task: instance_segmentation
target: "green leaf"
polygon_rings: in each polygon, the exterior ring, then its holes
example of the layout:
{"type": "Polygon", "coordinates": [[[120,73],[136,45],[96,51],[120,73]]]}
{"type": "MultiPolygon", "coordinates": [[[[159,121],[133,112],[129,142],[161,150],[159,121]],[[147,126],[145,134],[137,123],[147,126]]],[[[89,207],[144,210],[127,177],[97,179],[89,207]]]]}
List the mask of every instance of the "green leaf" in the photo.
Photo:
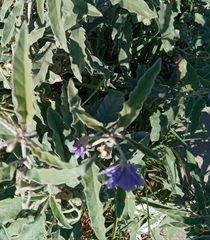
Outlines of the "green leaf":
{"type": "Polygon", "coordinates": [[[11,198],[13,199],[8,198],[7,199],[0,201],[1,210],[0,213],[0,224],[2,225],[15,220],[22,209],[22,198],[11,198]]]}
{"type": "Polygon", "coordinates": [[[194,156],[190,152],[186,150],[186,154],[189,171],[192,178],[192,182],[194,187],[195,195],[196,202],[200,211],[204,210],[204,209],[206,206],[206,199],[204,191],[205,184],[203,174],[202,176],[201,170],[196,161],[194,156]]]}
{"type": "Polygon", "coordinates": [[[3,240],[11,240],[10,236],[8,235],[6,229],[3,227],[1,227],[0,230],[0,239],[3,240]]]}
{"type": "Polygon", "coordinates": [[[0,182],[9,181],[11,181],[13,178],[16,168],[16,167],[12,165],[10,166],[3,162],[2,165],[1,167],[0,165],[0,182]]]}
{"type": "Polygon", "coordinates": [[[28,56],[29,48],[29,40],[27,27],[25,21],[21,28],[19,37],[17,45],[15,50],[13,59],[12,76],[13,89],[12,96],[14,105],[14,109],[18,116],[21,124],[30,124],[32,120],[35,113],[35,110],[33,106],[34,97],[33,92],[33,83],[31,77],[31,64],[30,60],[28,56]]]}
{"type": "Polygon", "coordinates": [[[45,27],[40,27],[42,28],[36,28],[31,32],[30,32],[29,36],[30,40],[29,41],[31,45],[36,42],[43,36],[45,29],[45,27]]]}
{"type": "Polygon", "coordinates": [[[86,42],[85,34],[85,30],[81,27],[79,28],[77,28],[71,31],[70,40],[70,52],[71,68],[76,78],[81,82],[82,82],[82,73],[85,68],[85,62],[84,60],[86,55],[85,48],[85,40],[86,42]]]}
{"type": "Polygon", "coordinates": [[[75,131],[74,138],[80,138],[81,136],[85,131],[85,127],[83,123],[79,120],[74,109],[77,109],[84,110],[81,106],[81,100],[78,94],[78,91],[74,84],[73,80],[71,79],[70,78],[67,88],[67,93],[69,106],[69,110],[72,115],[73,120],[71,125],[74,129],[75,131]]]}
{"type": "Polygon", "coordinates": [[[200,124],[200,122],[201,112],[205,105],[205,100],[203,98],[197,97],[196,97],[194,101],[193,107],[192,108],[190,120],[191,122],[190,129],[190,133],[193,134],[195,133],[200,124]]]}
{"type": "Polygon", "coordinates": [[[130,93],[129,99],[124,103],[122,111],[120,112],[120,116],[119,120],[117,124],[120,128],[128,126],[130,123],[134,121],[139,114],[144,102],[149,94],[156,78],[161,69],[161,59],[158,59],[152,67],[148,69],[145,73],[138,81],[137,85],[134,90],[130,93]]]}
{"type": "Polygon", "coordinates": [[[178,174],[176,159],[171,149],[170,148],[165,146],[166,154],[165,162],[164,166],[166,169],[167,174],[168,178],[168,181],[171,188],[170,190],[172,195],[178,195],[183,196],[184,194],[182,190],[182,186],[180,181],[179,172],[178,174]]]}
{"type": "Polygon", "coordinates": [[[76,14],[88,15],[94,17],[98,17],[103,16],[101,12],[97,10],[98,9],[94,7],[94,6],[90,4],[85,1],[81,0],[70,0],[72,1],[74,6],[73,8],[73,12],[76,14]]]}
{"type": "Polygon", "coordinates": [[[30,240],[44,239],[47,233],[46,229],[45,228],[45,223],[46,219],[45,214],[41,214],[35,219],[34,219],[33,223],[31,218],[30,221],[28,224],[24,224],[22,228],[22,232],[16,237],[12,239],[16,240],[21,240],[25,239],[30,240]]]}
{"type": "Polygon", "coordinates": [[[55,47],[51,42],[46,42],[46,44],[40,49],[38,53],[33,60],[32,67],[32,69],[34,80],[35,85],[41,85],[41,83],[45,81],[47,72],[48,72],[48,68],[52,62],[53,53],[52,52],[55,47]]]}
{"type": "Polygon", "coordinates": [[[124,210],[125,205],[126,193],[122,188],[118,187],[117,190],[115,198],[116,204],[115,212],[116,216],[116,217],[120,219],[124,210]]]}
{"type": "Polygon", "coordinates": [[[161,39],[164,49],[165,50],[167,54],[171,56],[173,52],[174,40],[175,34],[174,25],[173,27],[174,19],[173,12],[172,12],[170,4],[165,4],[161,2],[160,5],[160,11],[158,12],[159,18],[158,17],[160,27],[161,39]]]}
{"type": "Polygon", "coordinates": [[[107,132],[105,128],[104,128],[102,123],[91,117],[89,114],[82,110],[78,109],[75,108],[74,110],[79,119],[90,128],[92,129],[106,133],[107,132]]]}
{"type": "Polygon", "coordinates": [[[126,222],[126,220],[130,220],[134,219],[135,215],[135,213],[134,215],[136,209],[135,206],[135,196],[132,192],[132,191],[128,192],[127,191],[127,195],[125,199],[125,205],[122,217],[126,222]]]}
{"type": "Polygon", "coordinates": [[[133,144],[133,147],[139,150],[144,154],[149,157],[154,159],[159,160],[159,158],[157,154],[152,151],[152,150],[145,146],[141,143],[138,143],[131,139],[127,137],[124,138],[127,140],[132,146],[133,144]]]}
{"type": "Polygon", "coordinates": [[[49,204],[51,208],[52,212],[54,216],[58,221],[59,225],[68,229],[71,229],[72,228],[69,224],[62,211],[61,208],[60,204],[57,203],[55,197],[53,196],[51,196],[49,204]]]}
{"type": "Polygon", "coordinates": [[[56,156],[51,154],[51,153],[44,151],[38,146],[33,142],[28,140],[27,143],[27,147],[31,150],[34,155],[38,157],[40,161],[45,163],[51,166],[53,166],[59,168],[70,168],[71,166],[71,164],[62,161],[56,156]]]}
{"type": "MultiPolygon", "coordinates": [[[[13,9],[10,13],[9,17],[6,19],[3,30],[2,35],[1,42],[1,46],[4,47],[10,40],[14,33],[15,25],[18,16],[22,13],[24,5],[24,0],[20,0],[15,2],[13,9]]],[[[6,0],[5,2],[7,2],[6,0]]]]}
{"type": "Polygon", "coordinates": [[[157,17],[156,13],[155,13],[148,7],[147,3],[143,0],[136,1],[126,0],[111,0],[111,2],[113,5],[118,4],[123,8],[127,9],[129,12],[136,13],[141,16],[150,19],[155,18],[157,17]]]}
{"type": "Polygon", "coordinates": [[[74,11],[74,6],[72,2],[72,1],[67,0],[63,0],[62,3],[62,10],[61,8],[62,14],[62,19],[64,27],[64,31],[65,30],[71,29],[75,24],[76,26],[78,14],[74,14],[73,9],[74,11]]]}
{"type": "Polygon", "coordinates": [[[188,81],[194,90],[195,90],[196,92],[199,87],[199,81],[196,70],[195,70],[189,62],[187,62],[187,68],[186,77],[188,81]]]}
{"type": "Polygon", "coordinates": [[[201,83],[204,88],[210,88],[210,81],[206,79],[202,78],[204,77],[198,76],[198,79],[200,83],[201,83]]]}
{"type": "Polygon", "coordinates": [[[12,4],[13,2],[13,0],[6,0],[8,1],[3,1],[1,8],[0,17],[1,15],[1,22],[4,18],[6,13],[12,4]]]}
{"type": "Polygon", "coordinates": [[[67,146],[67,145],[69,141],[69,136],[71,133],[71,132],[70,128],[66,125],[64,121],[61,117],[56,111],[51,108],[48,108],[47,113],[47,121],[49,126],[53,131],[53,141],[55,145],[56,152],[60,157],[63,161],[69,162],[71,155],[67,146]]]}
{"type": "Polygon", "coordinates": [[[72,114],[70,110],[70,107],[68,102],[67,87],[67,81],[63,81],[62,83],[62,87],[61,92],[62,90],[61,97],[61,104],[60,108],[63,118],[65,122],[68,126],[71,126],[73,119],[72,114]]]}
{"type": "Polygon", "coordinates": [[[66,39],[65,31],[63,25],[63,23],[61,17],[61,1],[53,0],[49,0],[47,1],[48,11],[48,17],[49,17],[52,30],[59,42],[62,48],[67,52],[69,52],[66,39]]]}
{"type": "Polygon", "coordinates": [[[118,46],[119,50],[118,59],[122,71],[124,71],[124,67],[128,73],[129,70],[130,68],[130,61],[132,58],[132,53],[133,35],[132,26],[130,22],[126,21],[124,27],[123,25],[122,30],[118,38],[118,46]]]}
{"type": "Polygon", "coordinates": [[[44,22],[44,6],[45,0],[37,0],[36,3],[37,3],[37,7],[38,13],[42,23],[44,22]]]}
{"type": "Polygon", "coordinates": [[[95,116],[93,117],[97,120],[103,123],[103,124],[107,124],[111,122],[113,122],[117,120],[117,116],[122,107],[124,100],[124,99],[123,95],[120,95],[108,93],[103,99],[100,103],[99,107],[95,116]]]}
{"type": "Polygon", "coordinates": [[[94,162],[92,165],[87,171],[83,178],[85,188],[84,191],[86,198],[89,216],[90,216],[91,223],[91,227],[92,227],[98,239],[102,240],[106,240],[107,238],[105,237],[106,229],[104,225],[105,223],[105,219],[103,215],[103,206],[99,199],[99,194],[101,186],[101,185],[97,179],[97,175],[99,171],[99,169],[94,162]]]}
{"type": "Polygon", "coordinates": [[[76,167],[69,169],[60,169],[60,170],[53,168],[47,169],[41,168],[43,169],[34,168],[30,170],[27,172],[27,176],[30,180],[41,184],[45,184],[58,185],[66,183],[73,182],[79,177],[85,174],[86,171],[89,166],[90,162],[91,161],[87,161],[87,162],[77,167],[76,167]]]}

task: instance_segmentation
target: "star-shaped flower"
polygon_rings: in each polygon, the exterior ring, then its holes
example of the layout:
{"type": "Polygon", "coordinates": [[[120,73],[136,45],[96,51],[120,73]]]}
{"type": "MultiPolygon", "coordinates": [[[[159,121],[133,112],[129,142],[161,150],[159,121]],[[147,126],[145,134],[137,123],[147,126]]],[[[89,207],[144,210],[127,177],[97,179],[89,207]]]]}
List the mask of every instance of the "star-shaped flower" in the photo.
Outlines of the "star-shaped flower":
{"type": "Polygon", "coordinates": [[[117,185],[127,191],[131,191],[132,190],[137,186],[139,187],[144,185],[144,181],[136,171],[137,171],[138,165],[128,163],[127,165],[123,167],[121,166],[112,166],[108,167],[105,171],[106,175],[109,177],[108,182],[108,188],[113,188],[117,185]]]}
{"type": "Polygon", "coordinates": [[[88,145],[86,141],[84,141],[81,137],[81,139],[77,141],[73,144],[73,148],[72,152],[75,153],[76,157],[77,158],[82,157],[83,160],[85,155],[88,151],[87,152],[88,145]]]}

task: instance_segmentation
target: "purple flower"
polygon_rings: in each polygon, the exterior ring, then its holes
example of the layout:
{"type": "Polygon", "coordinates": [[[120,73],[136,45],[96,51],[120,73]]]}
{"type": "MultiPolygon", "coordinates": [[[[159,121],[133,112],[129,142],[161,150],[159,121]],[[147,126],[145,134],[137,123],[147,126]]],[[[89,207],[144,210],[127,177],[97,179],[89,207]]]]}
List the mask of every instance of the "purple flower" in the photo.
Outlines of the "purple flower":
{"type": "Polygon", "coordinates": [[[108,182],[108,188],[113,188],[117,185],[127,191],[130,191],[134,189],[136,185],[137,186],[142,186],[144,185],[144,181],[136,171],[137,171],[138,165],[128,163],[127,165],[123,167],[119,166],[112,166],[108,167],[105,171],[106,175],[109,177],[108,182]]]}
{"type": "Polygon", "coordinates": [[[86,153],[87,153],[87,149],[88,145],[87,145],[86,141],[82,141],[82,139],[78,140],[80,141],[76,141],[73,145],[73,149],[72,152],[75,153],[76,157],[77,158],[82,157],[83,160],[86,153]]]}

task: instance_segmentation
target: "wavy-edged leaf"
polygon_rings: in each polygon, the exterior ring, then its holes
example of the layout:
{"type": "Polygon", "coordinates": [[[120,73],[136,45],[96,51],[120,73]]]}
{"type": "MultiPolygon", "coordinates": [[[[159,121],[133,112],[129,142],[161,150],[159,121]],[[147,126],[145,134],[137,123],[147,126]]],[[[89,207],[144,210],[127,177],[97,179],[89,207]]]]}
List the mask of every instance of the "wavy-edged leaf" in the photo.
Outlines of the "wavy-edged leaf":
{"type": "Polygon", "coordinates": [[[94,17],[98,17],[102,16],[102,14],[97,8],[90,4],[85,1],[81,0],[70,0],[72,1],[74,6],[73,8],[73,12],[77,14],[88,15],[94,17]]]}
{"type": "Polygon", "coordinates": [[[19,122],[22,124],[30,124],[32,120],[35,113],[35,110],[33,106],[34,97],[33,92],[33,83],[31,77],[31,64],[30,60],[28,56],[29,48],[29,40],[27,27],[25,21],[21,28],[19,37],[17,45],[14,53],[13,62],[12,80],[13,86],[12,97],[14,105],[14,109],[17,114],[19,118],[19,122]]]}
{"type": "Polygon", "coordinates": [[[93,117],[97,120],[103,123],[103,124],[107,124],[111,122],[113,122],[117,120],[117,116],[122,107],[124,100],[124,96],[119,94],[117,95],[109,93],[103,98],[103,99],[100,103],[99,107],[95,116],[93,117]]]}
{"type": "Polygon", "coordinates": [[[52,30],[59,42],[62,48],[67,52],[69,52],[68,48],[67,43],[65,32],[63,25],[61,13],[61,1],[53,0],[49,0],[47,1],[48,11],[48,17],[49,17],[52,30]]]}
{"type": "Polygon", "coordinates": [[[158,20],[159,20],[160,29],[161,35],[161,40],[163,44],[164,49],[168,55],[169,54],[171,56],[173,52],[173,48],[174,42],[175,32],[173,24],[174,20],[173,12],[172,12],[170,4],[164,4],[162,1],[160,4],[160,11],[158,12],[159,16],[158,20]]]}
{"type": "Polygon", "coordinates": [[[9,139],[7,138],[15,137],[17,133],[16,126],[9,117],[10,116],[8,116],[2,112],[0,112],[0,130],[1,128],[0,135],[0,139],[5,140],[9,139]]]}
{"type": "Polygon", "coordinates": [[[196,161],[194,156],[190,152],[186,150],[186,154],[189,171],[192,178],[192,182],[194,187],[195,194],[195,198],[200,211],[204,210],[204,209],[206,206],[206,199],[204,190],[205,186],[204,178],[201,172],[201,170],[196,161]]]}
{"type": "Polygon", "coordinates": [[[118,49],[119,47],[118,61],[123,72],[125,67],[126,71],[129,71],[130,65],[130,61],[132,58],[132,53],[133,35],[132,26],[130,22],[126,21],[118,38],[118,49]]]}
{"type": "Polygon", "coordinates": [[[51,196],[49,203],[50,206],[53,214],[56,219],[58,220],[59,224],[60,225],[68,229],[71,229],[72,228],[69,224],[62,211],[60,204],[57,203],[55,197],[53,196],[51,196]]]}
{"type": "Polygon", "coordinates": [[[74,6],[72,1],[67,0],[63,0],[62,3],[62,10],[61,8],[62,14],[62,18],[64,29],[65,30],[67,30],[71,28],[75,25],[76,25],[78,14],[76,14],[73,12],[74,6]]]}
{"type": "Polygon", "coordinates": [[[4,47],[10,40],[14,32],[16,20],[17,20],[16,18],[20,15],[23,10],[25,0],[20,0],[15,2],[13,9],[10,14],[8,18],[6,19],[3,30],[2,35],[1,42],[1,46],[4,47]]]}
{"type": "Polygon", "coordinates": [[[85,34],[85,30],[81,27],[73,30],[72,31],[70,37],[70,52],[71,68],[76,78],[81,82],[82,80],[82,75],[81,75],[85,67],[85,62],[84,60],[86,55],[85,48],[85,40],[86,42],[85,34]]]}
{"type": "Polygon", "coordinates": [[[133,1],[129,0],[111,0],[111,2],[113,5],[118,4],[123,8],[127,9],[129,12],[136,13],[143,17],[150,19],[155,18],[157,17],[156,13],[155,13],[152,11],[144,0],[133,1]]]}
{"type": "Polygon", "coordinates": [[[59,168],[71,168],[72,165],[68,163],[61,161],[56,155],[52,155],[51,153],[44,151],[38,146],[33,142],[28,140],[27,143],[27,147],[31,150],[34,155],[38,157],[41,162],[44,162],[49,165],[52,166],[59,168]]]}
{"type": "Polygon", "coordinates": [[[42,28],[35,28],[29,35],[30,40],[29,41],[31,45],[41,38],[43,36],[45,29],[45,27],[40,27],[42,28]]]}
{"type": "Polygon", "coordinates": [[[49,65],[52,63],[52,59],[53,55],[52,51],[55,47],[52,43],[48,42],[47,42],[46,43],[39,51],[33,60],[32,67],[33,77],[34,75],[34,81],[35,85],[40,85],[41,83],[45,81],[46,75],[47,74],[49,65]]]}
{"type": "Polygon", "coordinates": [[[179,174],[177,169],[176,160],[176,159],[172,151],[169,147],[165,146],[166,153],[165,158],[165,162],[164,166],[165,166],[167,172],[168,180],[171,190],[170,188],[171,194],[182,196],[184,195],[181,188],[182,188],[182,186],[180,180],[179,174]]]}
{"type": "Polygon", "coordinates": [[[70,138],[68,138],[71,132],[70,128],[68,127],[64,121],[56,111],[51,108],[48,108],[47,113],[47,121],[50,128],[52,129],[53,133],[53,141],[55,145],[56,152],[60,157],[62,160],[68,162],[70,159],[71,154],[67,146],[69,139],[70,138]]]}
{"type": "Polygon", "coordinates": [[[6,222],[14,221],[17,217],[17,216],[20,212],[22,209],[22,199],[21,197],[19,198],[9,198],[0,201],[1,208],[0,215],[0,224],[2,225],[8,223],[6,222]]]}
{"type": "Polygon", "coordinates": [[[134,90],[130,93],[129,99],[124,103],[122,111],[119,114],[119,119],[117,123],[118,127],[120,128],[128,126],[130,123],[134,121],[139,114],[144,102],[149,94],[157,76],[161,69],[161,59],[158,59],[151,68],[148,69],[145,73],[138,81],[137,85],[134,90]]]}
{"type": "Polygon", "coordinates": [[[193,134],[195,133],[200,124],[200,122],[201,112],[205,105],[205,100],[203,98],[197,97],[194,100],[193,106],[192,108],[190,120],[191,122],[190,129],[190,133],[193,134]]]}
{"type": "Polygon", "coordinates": [[[102,123],[93,118],[87,113],[83,110],[77,109],[75,108],[74,110],[79,119],[90,128],[92,129],[106,133],[107,132],[105,128],[104,128],[102,123]]]}
{"type": "Polygon", "coordinates": [[[41,184],[45,184],[58,185],[66,183],[73,182],[79,177],[85,174],[85,173],[89,166],[90,162],[91,161],[87,161],[87,162],[77,167],[76,167],[69,169],[60,169],[60,170],[53,168],[46,169],[42,168],[43,169],[34,168],[30,170],[27,172],[27,176],[30,180],[41,184]]]}
{"type": "Polygon", "coordinates": [[[105,223],[105,219],[103,215],[103,207],[102,203],[99,199],[99,194],[101,186],[97,178],[97,173],[98,175],[99,169],[94,162],[92,165],[87,171],[83,178],[85,189],[84,191],[86,198],[88,210],[91,222],[91,226],[93,229],[98,239],[102,240],[106,240],[107,238],[105,237],[106,229],[104,225],[105,223]]]}
{"type": "Polygon", "coordinates": [[[45,0],[38,0],[36,1],[37,5],[37,8],[40,19],[43,24],[44,20],[44,6],[45,0]]]}
{"type": "Polygon", "coordinates": [[[2,166],[0,166],[0,182],[9,181],[11,181],[14,175],[16,168],[16,167],[12,165],[10,166],[5,163],[2,163],[2,166]]]}
{"type": "Polygon", "coordinates": [[[0,14],[1,18],[1,22],[3,20],[7,11],[10,7],[12,4],[14,0],[5,0],[7,1],[3,1],[1,8],[0,14]]]}
{"type": "Polygon", "coordinates": [[[81,137],[81,135],[85,132],[85,128],[84,124],[80,121],[79,120],[74,109],[77,109],[84,110],[81,106],[81,100],[78,94],[78,91],[74,84],[73,80],[71,79],[70,78],[67,88],[67,93],[69,106],[69,110],[72,114],[73,121],[72,122],[71,126],[74,128],[75,132],[74,137],[77,138],[81,137]]]}
{"type": "Polygon", "coordinates": [[[44,213],[42,214],[41,214],[36,218],[35,218],[32,223],[32,219],[30,219],[30,223],[26,224],[23,225],[22,229],[21,234],[20,234],[13,239],[17,240],[21,240],[25,239],[30,240],[44,239],[47,233],[46,229],[45,228],[46,217],[44,213]]]}

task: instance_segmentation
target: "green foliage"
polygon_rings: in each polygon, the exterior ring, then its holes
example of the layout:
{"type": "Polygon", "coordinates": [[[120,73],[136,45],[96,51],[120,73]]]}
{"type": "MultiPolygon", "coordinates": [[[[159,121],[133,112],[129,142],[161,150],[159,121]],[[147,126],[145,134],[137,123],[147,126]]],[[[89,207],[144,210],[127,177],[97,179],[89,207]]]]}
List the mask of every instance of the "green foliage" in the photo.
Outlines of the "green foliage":
{"type": "MultiPolygon", "coordinates": [[[[123,0],[38,0],[34,1],[20,0],[9,0],[0,2],[0,180],[0,239],[10,240],[29,239],[57,239],[61,240],[78,239],[136,239],[137,234],[149,233],[153,239],[160,239],[161,228],[167,228],[167,239],[174,239],[179,228],[185,228],[187,232],[187,239],[208,239],[209,233],[209,187],[206,183],[202,172],[190,150],[188,142],[193,140],[192,135],[205,129],[200,126],[201,111],[205,106],[209,106],[210,78],[209,72],[210,34],[210,25],[209,1],[139,1],[123,0]],[[137,172],[144,180],[144,185],[129,192],[117,187],[110,189],[110,181],[104,171],[111,166],[117,166],[121,169],[126,168],[127,161],[138,166],[137,172]],[[186,128],[185,133],[177,134],[176,129],[180,124],[186,128]],[[180,153],[179,148],[181,144],[186,148],[186,152],[180,153]]],[[[115,177],[114,182],[124,181],[127,176],[115,177]]]]}

